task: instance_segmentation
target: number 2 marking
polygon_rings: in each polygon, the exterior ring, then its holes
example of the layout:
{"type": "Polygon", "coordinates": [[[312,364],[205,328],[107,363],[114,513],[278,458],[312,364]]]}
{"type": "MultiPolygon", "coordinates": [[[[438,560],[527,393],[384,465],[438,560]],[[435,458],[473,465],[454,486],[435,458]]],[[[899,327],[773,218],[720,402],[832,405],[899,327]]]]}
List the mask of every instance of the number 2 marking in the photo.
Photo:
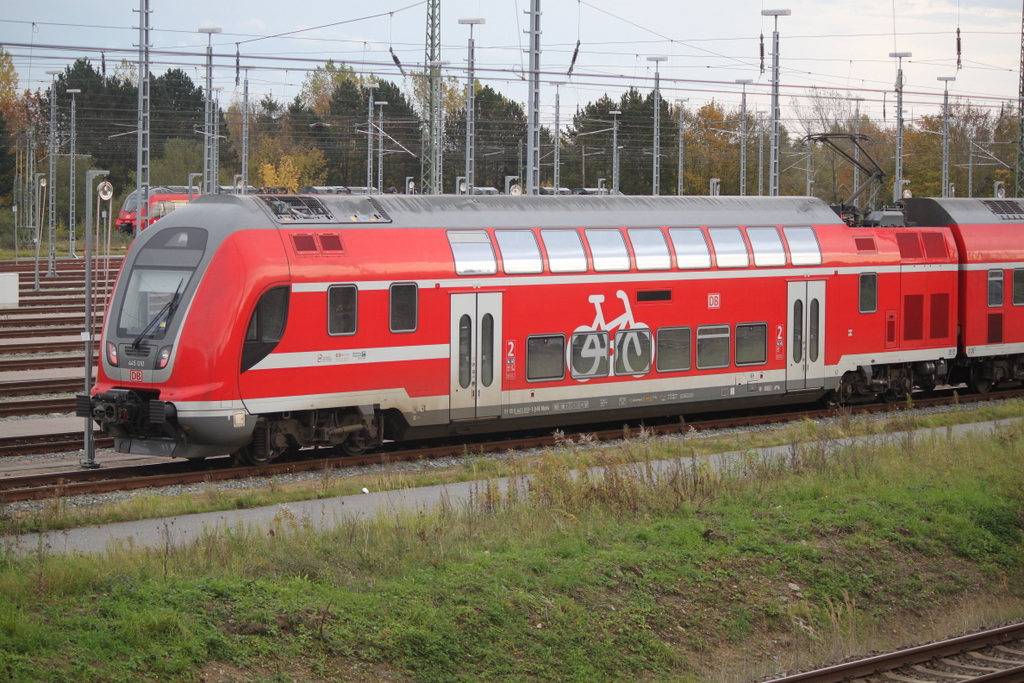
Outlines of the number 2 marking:
{"type": "Polygon", "coordinates": [[[508,349],[506,355],[510,358],[515,357],[515,340],[507,340],[508,349]]]}

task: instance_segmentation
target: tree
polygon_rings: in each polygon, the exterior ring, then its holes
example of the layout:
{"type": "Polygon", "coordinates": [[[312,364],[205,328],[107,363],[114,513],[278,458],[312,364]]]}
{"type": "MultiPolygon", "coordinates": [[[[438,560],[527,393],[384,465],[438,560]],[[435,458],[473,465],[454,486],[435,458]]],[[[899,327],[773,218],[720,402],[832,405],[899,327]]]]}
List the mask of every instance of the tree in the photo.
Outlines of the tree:
{"type": "Polygon", "coordinates": [[[0,107],[0,198],[10,198],[13,189],[13,185],[15,170],[15,156],[12,152],[13,146],[10,139],[4,110],[0,107]]]}
{"type": "Polygon", "coordinates": [[[320,150],[312,149],[301,154],[284,156],[275,162],[269,161],[264,161],[260,164],[259,173],[259,183],[264,186],[286,187],[292,192],[296,192],[303,186],[324,185],[324,159],[320,150]]]}
{"type": "Polygon", "coordinates": [[[163,147],[163,154],[151,161],[150,178],[151,185],[181,185],[187,182],[189,174],[200,172],[203,167],[203,146],[201,142],[193,138],[173,138],[166,141],[163,147]]]}
{"type": "Polygon", "coordinates": [[[13,121],[18,101],[18,76],[10,54],[0,46],[0,110],[7,121],[13,121]]]}
{"type": "Polygon", "coordinates": [[[358,87],[360,81],[354,70],[344,64],[337,65],[332,60],[328,60],[324,67],[318,67],[312,72],[307,73],[300,91],[299,98],[304,106],[322,117],[327,114],[336,88],[344,82],[354,83],[358,87]]]}

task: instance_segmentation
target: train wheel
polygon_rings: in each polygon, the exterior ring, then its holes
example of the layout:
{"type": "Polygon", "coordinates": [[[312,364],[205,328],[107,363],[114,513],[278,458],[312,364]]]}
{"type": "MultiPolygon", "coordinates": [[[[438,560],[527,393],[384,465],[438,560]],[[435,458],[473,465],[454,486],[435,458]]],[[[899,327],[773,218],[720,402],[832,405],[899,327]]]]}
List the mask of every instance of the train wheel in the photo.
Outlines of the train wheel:
{"type": "Polygon", "coordinates": [[[976,367],[972,369],[969,382],[971,389],[980,394],[988,393],[992,388],[994,384],[993,380],[982,376],[980,367],[976,367]]]}
{"type": "Polygon", "coordinates": [[[231,455],[236,464],[258,466],[267,464],[276,459],[279,453],[269,452],[254,448],[252,444],[250,444],[231,455]]]}
{"type": "Polygon", "coordinates": [[[364,429],[356,432],[351,433],[345,441],[340,444],[340,448],[345,455],[352,456],[362,455],[370,448],[371,444],[368,434],[364,429]]]}
{"type": "Polygon", "coordinates": [[[856,394],[856,383],[855,373],[849,372],[844,376],[835,390],[826,394],[823,399],[824,405],[829,408],[835,408],[845,406],[850,399],[856,394]]]}
{"type": "Polygon", "coordinates": [[[252,440],[232,455],[236,464],[260,466],[270,463],[282,454],[283,450],[273,446],[271,438],[270,429],[264,427],[254,430],[252,440]]]}

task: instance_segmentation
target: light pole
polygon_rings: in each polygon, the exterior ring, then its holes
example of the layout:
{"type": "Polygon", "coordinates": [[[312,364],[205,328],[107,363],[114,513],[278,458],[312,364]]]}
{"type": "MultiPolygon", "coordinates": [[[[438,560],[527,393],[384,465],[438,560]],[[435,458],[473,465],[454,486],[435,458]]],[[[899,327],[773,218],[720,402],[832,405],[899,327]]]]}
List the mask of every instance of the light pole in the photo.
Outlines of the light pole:
{"type": "Polygon", "coordinates": [[[466,155],[465,160],[466,194],[473,194],[475,179],[475,100],[474,50],[475,46],[473,36],[473,26],[486,23],[484,18],[467,18],[458,20],[459,24],[469,26],[470,33],[468,43],[468,64],[466,94],[467,101],[466,110],[466,155]]]}
{"type": "Polygon", "coordinates": [[[613,193],[619,193],[619,186],[620,169],[619,162],[619,155],[617,138],[618,134],[618,117],[622,112],[618,110],[613,110],[608,112],[613,116],[613,156],[612,183],[613,193]]]}
{"type": "Polygon", "coordinates": [[[55,235],[56,227],[56,204],[55,200],[56,186],[57,127],[56,116],[57,111],[56,84],[56,78],[63,72],[59,71],[47,71],[46,73],[53,77],[50,90],[50,120],[49,143],[49,170],[47,184],[49,190],[48,235],[48,268],[47,277],[56,277],[55,235]]]}
{"type": "Polygon", "coordinates": [[[942,171],[941,190],[943,198],[949,198],[949,129],[948,106],[948,83],[956,80],[954,76],[939,76],[936,80],[944,82],[943,117],[943,150],[942,171]]]}
{"type": "Polygon", "coordinates": [[[42,216],[45,202],[44,192],[47,185],[46,173],[38,172],[35,175],[36,191],[35,189],[36,205],[34,208],[35,220],[35,234],[34,238],[35,244],[34,269],[34,290],[39,292],[40,288],[39,261],[40,253],[41,231],[42,216]]]}
{"type": "Polygon", "coordinates": [[[647,61],[654,62],[656,70],[654,90],[652,99],[653,103],[654,113],[653,119],[654,123],[653,142],[653,163],[652,196],[658,196],[660,189],[660,104],[661,100],[660,91],[660,62],[667,61],[667,56],[661,55],[647,57],[647,61]]]}
{"type": "MultiPolygon", "coordinates": [[[[213,176],[215,164],[214,157],[214,120],[212,84],[212,35],[222,33],[222,28],[199,28],[198,32],[207,34],[208,40],[204,97],[204,157],[203,180],[203,193],[212,194],[215,190],[215,180],[213,176]]],[[[142,210],[141,205],[137,211],[137,217],[142,210]]]]}
{"type": "Polygon", "coordinates": [[[383,107],[389,103],[386,101],[375,101],[374,103],[378,108],[377,145],[377,166],[378,192],[384,194],[383,179],[383,141],[384,137],[383,128],[383,107]]]}
{"type": "MultiPolygon", "coordinates": [[[[84,383],[86,397],[90,394],[92,386],[92,364],[94,323],[93,319],[92,270],[93,245],[92,230],[92,206],[93,182],[95,177],[108,175],[108,170],[88,170],[86,176],[85,264],[85,374],[84,383]]],[[[82,467],[91,468],[99,467],[95,461],[95,448],[92,421],[91,417],[86,417],[84,428],[85,459],[81,463],[82,467]]]]}
{"type": "Polygon", "coordinates": [[[69,174],[69,257],[75,257],[76,235],[76,122],[76,95],[80,93],[81,89],[67,89],[66,93],[71,95],[71,122],[70,145],[69,174]]]}
{"type": "Polygon", "coordinates": [[[753,83],[752,79],[737,79],[735,82],[742,85],[741,110],[740,116],[741,120],[740,142],[741,150],[740,177],[740,185],[739,192],[740,196],[746,196],[746,173],[747,151],[746,147],[747,133],[746,100],[746,85],[753,83]]]}
{"type": "Polygon", "coordinates": [[[678,125],[679,129],[678,136],[678,165],[677,196],[683,196],[685,188],[684,141],[684,104],[688,101],[688,97],[674,100],[678,106],[678,125]]]}
{"type": "Polygon", "coordinates": [[[374,139],[373,131],[374,127],[373,121],[374,119],[373,109],[374,105],[374,91],[379,85],[375,83],[365,83],[361,86],[366,90],[367,108],[367,131],[368,141],[367,146],[366,191],[368,195],[371,191],[373,183],[373,161],[374,139]]]}
{"type": "Polygon", "coordinates": [[[787,9],[768,9],[761,11],[761,15],[774,17],[773,43],[772,50],[772,95],[771,99],[772,115],[772,125],[771,136],[769,196],[779,196],[780,173],[779,160],[779,124],[780,116],[779,91],[779,45],[778,16],[791,16],[791,11],[787,9]]]}
{"type": "Polygon", "coordinates": [[[894,205],[900,198],[903,182],[903,133],[904,125],[902,104],[903,96],[903,82],[902,59],[912,57],[912,52],[891,52],[889,57],[898,59],[897,77],[895,85],[897,96],[896,114],[897,118],[897,138],[895,166],[895,179],[893,189],[893,201],[894,205]]]}

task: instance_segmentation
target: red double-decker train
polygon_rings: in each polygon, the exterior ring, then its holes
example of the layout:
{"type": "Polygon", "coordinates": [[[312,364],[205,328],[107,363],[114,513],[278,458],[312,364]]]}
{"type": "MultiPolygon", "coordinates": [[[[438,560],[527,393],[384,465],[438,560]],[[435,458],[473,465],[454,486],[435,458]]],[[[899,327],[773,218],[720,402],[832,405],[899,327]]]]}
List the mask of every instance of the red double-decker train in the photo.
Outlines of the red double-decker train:
{"type": "Polygon", "coordinates": [[[126,258],[103,325],[101,364],[92,396],[80,396],[78,414],[96,419],[123,452],[197,458],[228,453],[250,463],[268,462],[287,450],[329,444],[355,454],[392,440],[563,426],[737,407],[816,401],[847,402],[967,381],[979,392],[1024,375],[1024,212],[1015,200],[907,199],[904,226],[852,227],[825,203],[815,198],[584,196],[213,195],[197,198],[139,235],[126,258]]]}

